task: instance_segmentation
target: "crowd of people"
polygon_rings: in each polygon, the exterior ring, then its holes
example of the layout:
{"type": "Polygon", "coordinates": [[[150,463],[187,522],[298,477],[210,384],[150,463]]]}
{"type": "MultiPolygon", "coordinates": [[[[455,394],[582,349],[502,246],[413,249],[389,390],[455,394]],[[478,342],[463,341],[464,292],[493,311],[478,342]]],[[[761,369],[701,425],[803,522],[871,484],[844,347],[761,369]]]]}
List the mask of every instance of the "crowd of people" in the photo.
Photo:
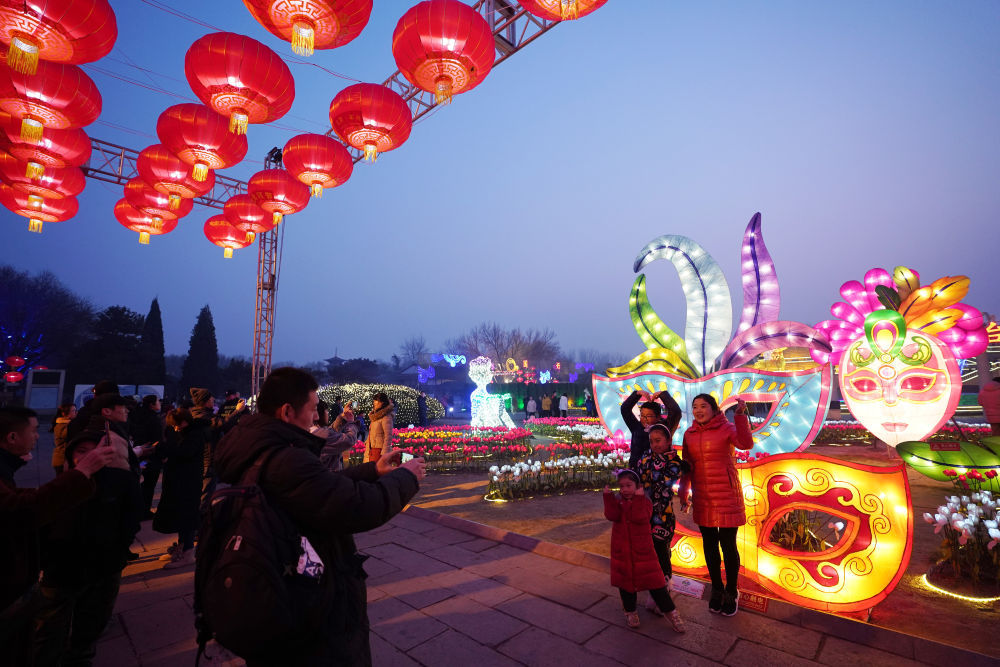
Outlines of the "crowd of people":
{"type": "MultiPolygon", "coordinates": [[[[568,417],[571,401],[567,393],[558,394],[556,391],[549,394],[544,394],[538,399],[529,394],[523,402],[525,418],[568,417]]],[[[587,417],[597,417],[596,404],[589,390],[584,390],[584,409],[587,417]]]]}

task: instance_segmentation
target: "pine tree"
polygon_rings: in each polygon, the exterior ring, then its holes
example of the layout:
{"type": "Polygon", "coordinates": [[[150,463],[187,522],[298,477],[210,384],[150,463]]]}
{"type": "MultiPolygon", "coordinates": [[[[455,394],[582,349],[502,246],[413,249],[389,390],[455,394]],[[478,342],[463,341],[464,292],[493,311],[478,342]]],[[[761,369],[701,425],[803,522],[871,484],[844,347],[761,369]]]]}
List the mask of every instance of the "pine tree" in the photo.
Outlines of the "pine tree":
{"type": "Polygon", "coordinates": [[[211,312],[207,304],[200,312],[190,338],[188,354],[184,362],[181,379],[181,391],[185,393],[192,387],[202,387],[207,388],[215,394],[220,393],[220,375],[218,361],[218,350],[214,324],[211,312]]]}
{"type": "Polygon", "coordinates": [[[143,360],[141,382],[151,384],[165,384],[166,377],[165,352],[161,313],[157,298],[153,298],[141,336],[141,356],[143,360]]]}

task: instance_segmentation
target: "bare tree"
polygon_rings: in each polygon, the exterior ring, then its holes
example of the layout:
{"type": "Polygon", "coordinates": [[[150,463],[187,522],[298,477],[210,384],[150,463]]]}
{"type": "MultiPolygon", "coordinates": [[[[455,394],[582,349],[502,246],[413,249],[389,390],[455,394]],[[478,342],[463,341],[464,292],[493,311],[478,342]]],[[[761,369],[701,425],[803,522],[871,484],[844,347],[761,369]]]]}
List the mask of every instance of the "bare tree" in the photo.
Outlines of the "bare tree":
{"type": "Polygon", "coordinates": [[[430,351],[422,334],[417,336],[412,336],[404,341],[400,346],[400,350],[401,366],[404,368],[412,364],[417,364],[428,365],[429,361],[430,351]]]}
{"type": "Polygon", "coordinates": [[[528,359],[537,366],[544,367],[554,362],[560,351],[554,332],[548,329],[541,330],[529,329],[525,331],[519,328],[507,329],[494,322],[483,322],[458,338],[447,341],[446,345],[450,351],[466,355],[470,359],[480,356],[487,356],[499,364],[503,364],[507,359],[512,358],[519,362],[523,359],[528,359]]]}

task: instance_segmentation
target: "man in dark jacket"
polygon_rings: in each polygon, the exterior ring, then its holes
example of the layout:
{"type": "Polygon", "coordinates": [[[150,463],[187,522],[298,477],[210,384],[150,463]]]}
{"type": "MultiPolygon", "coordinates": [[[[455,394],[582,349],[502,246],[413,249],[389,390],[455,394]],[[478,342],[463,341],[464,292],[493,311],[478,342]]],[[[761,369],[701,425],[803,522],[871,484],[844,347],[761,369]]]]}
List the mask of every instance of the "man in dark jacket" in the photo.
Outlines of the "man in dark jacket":
{"type": "Polygon", "coordinates": [[[119,389],[117,384],[109,380],[102,380],[94,385],[91,390],[94,397],[89,400],[79,409],[76,417],[72,419],[67,428],[67,437],[69,441],[74,438],[86,429],[95,413],[99,414],[99,411],[93,405],[93,400],[100,396],[107,394],[119,395],[119,389]]]}
{"type": "Polygon", "coordinates": [[[317,418],[317,383],[309,373],[293,368],[278,368],[269,375],[261,389],[257,404],[259,413],[245,418],[217,445],[215,466],[221,482],[238,484],[246,470],[266,451],[275,450],[262,472],[259,483],[269,501],[282,510],[323,561],[326,611],[322,629],[292,642],[269,647],[268,651],[248,660],[248,665],[367,665],[371,664],[363,557],[357,553],[352,534],[374,529],[393,518],[416,493],[425,470],[422,458],[399,465],[399,453],[387,453],[379,461],[356,466],[337,473],[325,469],[313,451],[318,451],[324,442],[307,431],[317,418]]]}
{"type": "Polygon", "coordinates": [[[0,551],[0,658],[14,664],[27,661],[30,636],[31,613],[29,604],[31,587],[38,580],[40,561],[38,534],[41,527],[51,523],[62,513],[87,500],[94,492],[95,487],[90,477],[112,460],[112,453],[106,449],[93,451],[81,460],[75,470],[69,471],[37,489],[18,489],[14,481],[14,472],[24,465],[38,441],[38,420],[35,412],[25,408],[0,408],[0,533],[3,537],[3,547],[0,551]]]}
{"type": "Polygon", "coordinates": [[[152,394],[143,397],[142,402],[129,416],[129,429],[135,444],[141,446],[147,451],[152,450],[146,459],[141,471],[142,481],[141,485],[145,519],[152,518],[151,509],[156,485],[162,469],[162,456],[157,453],[156,447],[164,441],[164,426],[160,415],[161,403],[158,396],[152,394]]]}

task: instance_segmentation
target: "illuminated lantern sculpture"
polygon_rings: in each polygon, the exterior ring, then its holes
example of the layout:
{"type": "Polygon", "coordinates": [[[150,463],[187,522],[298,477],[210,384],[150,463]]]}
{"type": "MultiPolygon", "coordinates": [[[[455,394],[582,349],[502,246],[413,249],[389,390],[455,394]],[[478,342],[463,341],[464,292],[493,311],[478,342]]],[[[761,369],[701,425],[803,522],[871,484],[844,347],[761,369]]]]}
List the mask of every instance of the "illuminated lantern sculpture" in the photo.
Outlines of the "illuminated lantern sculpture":
{"type": "Polygon", "coordinates": [[[126,201],[139,210],[153,217],[158,217],[165,220],[183,217],[189,214],[193,207],[193,201],[189,199],[183,199],[178,207],[172,208],[169,195],[159,192],[141,178],[137,177],[130,180],[124,187],[124,196],[126,201]]]}
{"type": "Polygon", "coordinates": [[[257,233],[263,233],[273,229],[274,223],[271,215],[259,206],[250,194],[239,194],[232,197],[225,203],[223,214],[225,218],[232,227],[244,233],[247,243],[253,242],[257,233]]]}
{"type": "Polygon", "coordinates": [[[0,109],[21,122],[20,134],[26,140],[36,142],[42,138],[45,130],[79,128],[93,123],[101,113],[102,99],[97,87],[91,79],[77,66],[39,62],[37,74],[29,75],[5,68],[0,73],[0,109]]]}
{"type": "Polygon", "coordinates": [[[478,12],[459,0],[426,0],[409,9],[400,19],[393,34],[392,53],[401,73],[416,87],[435,94],[437,103],[449,103],[453,94],[459,94],[470,90],[482,82],[489,73],[494,62],[495,42],[490,26],[478,12]]]}
{"type": "Polygon", "coordinates": [[[310,198],[310,188],[305,185],[284,169],[271,169],[258,172],[249,179],[248,186],[248,194],[259,207],[272,214],[272,225],[281,224],[284,215],[293,214],[305,208],[310,198]]]}
{"type": "Polygon", "coordinates": [[[329,115],[331,124],[335,132],[346,143],[363,151],[367,161],[375,161],[379,152],[389,151],[402,145],[409,137],[412,127],[412,116],[406,103],[400,95],[385,86],[360,82],[344,89],[332,99],[329,115]]]}
{"type": "Polygon", "coordinates": [[[780,295],[773,261],[762,239],[760,213],[754,215],[746,227],[741,251],[744,305],[736,336],[731,338],[732,310],[729,287],[721,268],[701,246],[684,236],[660,236],[642,249],[633,266],[636,273],[655,259],[669,259],[677,269],[687,301],[685,338],[671,331],[652,309],[646,294],[645,276],[640,274],[633,285],[629,301],[631,320],[647,350],[623,366],[607,369],[608,376],[593,376],[594,393],[599,413],[609,433],[629,432],[619,411],[624,399],[635,390],[653,393],[668,391],[683,409],[682,420],[675,434],[676,446],[691,420],[691,402],[698,393],[712,394],[723,410],[740,400],[770,403],[770,411],[753,430],[754,448],[743,456],[784,453],[804,450],[818,434],[827,413],[833,376],[828,365],[797,371],[772,371],[741,367],[765,352],[791,346],[829,349],[819,332],[800,322],[778,320],[780,295]]]}
{"type": "Polygon", "coordinates": [[[92,146],[89,136],[81,129],[47,130],[38,143],[26,140],[20,137],[20,122],[8,116],[1,126],[8,141],[6,149],[11,155],[26,164],[25,176],[34,179],[44,174],[47,168],[79,167],[85,165],[91,156],[92,146]]]}
{"type": "Polygon", "coordinates": [[[472,428],[489,427],[496,427],[517,428],[515,424],[505,408],[505,402],[511,399],[509,394],[490,394],[486,386],[494,379],[493,365],[491,360],[483,355],[470,361],[468,374],[470,378],[477,386],[470,396],[471,412],[471,420],[470,424],[472,428]]]}
{"type": "Polygon", "coordinates": [[[25,175],[25,164],[12,156],[0,151],[0,175],[5,182],[20,191],[31,195],[35,195],[48,199],[57,199],[76,196],[82,192],[85,186],[85,177],[81,169],[76,167],[56,168],[50,168],[37,178],[32,178],[25,175]]]}
{"type": "Polygon", "coordinates": [[[311,0],[291,2],[278,2],[274,0],[244,0],[245,5],[256,20],[266,29],[280,39],[290,42],[295,53],[306,56],[312,55],[314,49],[332,49],[348,43],[357,37],[368,23],[373,5],[373,0],[311,0]]]}
{"type": "Polygon", "coordinates": [[[557,21],[578,19],[591,13],[603,6],[608,0],[521,0],[521,4],[528,12],[544,19],[557,21]]]}
{"type": "Polygon", "coordinates": [[[28,194],[15,189],[7,185],[0,185],[0,203],[18,215],[28,218],[29,222],[29,231],[38,233],[42,232],[43,223],[61,222],[71,219],[78,211],[78,203],[75,197],[65,197],[58,199],[46,199],[34,194],[28,194]]]}
{"type": "Polygon", "coordinates": [[[987,337],[984,319],[978,310],[960,302],[968,293],[969,279],[963,276],[942,278],[927,286],[919,287],[919,274],[905,267],[897,267],[893,274],[879,267],[866,272],[864,283],[852,281],[843,284],[840,291],[845,300],[832,305],[831,314],[840,319],[821,322],[815,326],[831,341],[829,352],[813,351],[813,357],[819,361],[827,360],[840,366],[840,388],[850,412],[876,437],[893,446],[905,441],[921,440],[935,433],[954,413],[961,394],[961,376],[956,358],[973,358],[986,350],[987,337]]]}
{"type": "Polygon", "coordinates": [[[138,154],[136,168],[139,176],[156,190],[168,196],[170,210],[178,210],[183,199],[191,199],[207,194],[215,185],[215,173],[210,169],[204,181],[196,181],[191,174],[189,166],[160,143],[146,148],[138,154]]]}
{"type": "Polygon", "coordinates": [[[287,142],[282,152],[282,161],[285,169],[301,182],[308,186],[313,197],[321,197],[324,189],[336,187],[347,181],[353,173],[353,161],[349,152],[341,143],[325,135],[313,134],[302,134],[294,137],[287,142]]]}
{"type": "MultiPolygon", "coordinates": [[[[751,582],[769,594],[804,607],[833,612],[867,611],[890,594],[906,571],[912,548],[912,506],[905,466],[901,464],[891,467],[857,464],[810,454],[799,453],[773,456],[754,463],[737,466],[747,514],[746,524],[738,528],[737,545],[741,563],[740,590],[748,590],[751,582]],[[794,512],[821,512],[833,518],[833,528],[814,551],[798,551],[773,540],[777,527],[794,512]]],[[[708,573],[700,534],[678,523],[672,544],[672,562],[675,572],[703,576],[708,573]]]]}
{"type": "Polygon", "coordinates": [[[117,220],[125,227],[139,234],[139,243],[145,245],[149,244],[150,236],[166,234],[174,230],[179,222],[177,218],[165,219],[161,217],[151,215],[134,207],[125,199],[120,199],[114,207],[114,214],[117,220]]]}
{"type": "Polygon", "coordinates": [[[5,382],[11,384],[15,384],[21,382],[24,378],[24,374],[20,372],[16,371],[7,372],[4,376],[5,382]]]}
{"type": "Polygon", "coordinates": [[[208,171],[232,166],[238,163],[245,157],[248,147],[246,136],[229,132],[229,120],[201,104],[186,103],[172,106],[165,110],[158,118],[156,132],[162,144],[184,162],[192,166],[192,175],[195,181],[206,181],[208,171]]]}
{"type": "Polygon", "coordinates": [[[251,243],[247,238],[247,234],[238,230],[230,224],[224,215],[214,215],[207,220],[204,227],[204,232],[209,241],[218,246],[224,248],[224,258],[232,258],[234,249],[242,249],[251,243]]]}
{"type": "Polygon", "coordinates": [[[294,80],[286,64],[270,49],[256,40],[234,33],[220,32],[206,35],[196,40],[188,50],[185,57],[185,73],[193,92],[204,104],[230,119],[229,131],[245,135],[248,123],[266,123],[282,118],[291,108],[295,93],[294,80]]]}
{"type": "Polygon", "coordinates": [[[117,27],[115,15],[107,0],[33,0],[29,3],[15,0],[0,2],[0,40],[8,47],[7,60],[9,67],[21,73],[35,74],[39,59],[53,62],[79,64],[99,60],[110,52],[117,38],[117,27]]]}

